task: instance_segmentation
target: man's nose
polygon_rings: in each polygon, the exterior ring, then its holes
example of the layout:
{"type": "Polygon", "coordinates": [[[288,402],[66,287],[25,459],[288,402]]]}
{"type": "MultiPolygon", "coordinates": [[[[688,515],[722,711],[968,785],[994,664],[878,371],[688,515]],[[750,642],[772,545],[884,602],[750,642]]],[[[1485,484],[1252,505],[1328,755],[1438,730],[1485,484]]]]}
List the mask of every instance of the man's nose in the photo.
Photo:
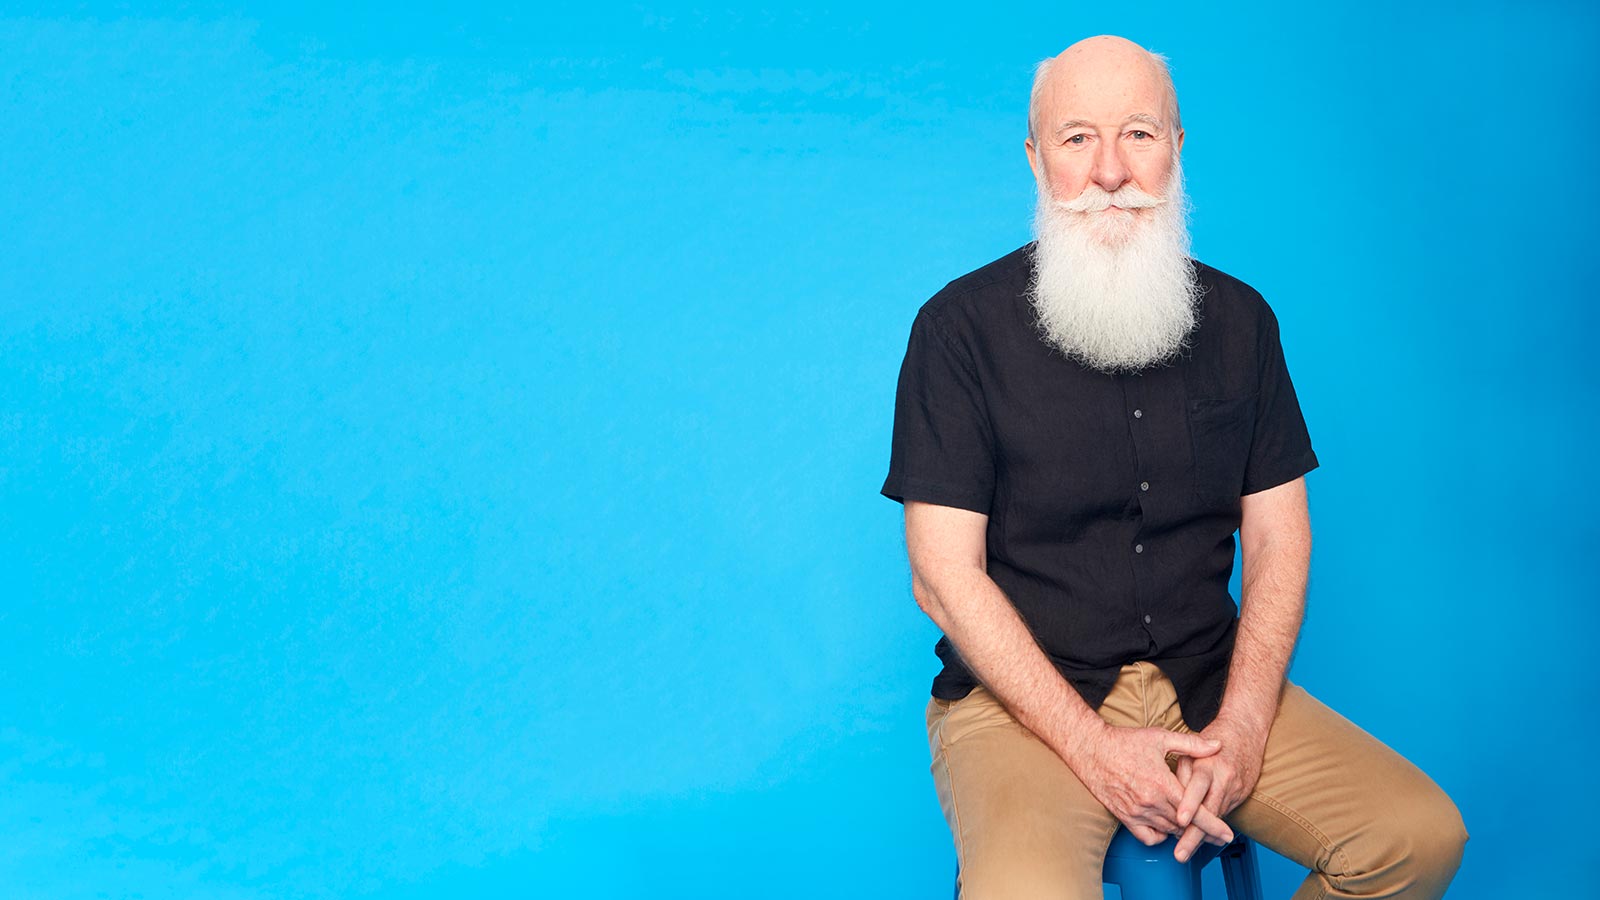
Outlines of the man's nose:
{"type": "Polygon", "coordinates": [[[1102,142],[1097,149],[1093,168],[1090,174],[1092,180],[1106,192],[1115,192],[1128,181],[1130,176],[1129,169],[1121,157],[1120,149],[1115,142],[1102,142]]]}

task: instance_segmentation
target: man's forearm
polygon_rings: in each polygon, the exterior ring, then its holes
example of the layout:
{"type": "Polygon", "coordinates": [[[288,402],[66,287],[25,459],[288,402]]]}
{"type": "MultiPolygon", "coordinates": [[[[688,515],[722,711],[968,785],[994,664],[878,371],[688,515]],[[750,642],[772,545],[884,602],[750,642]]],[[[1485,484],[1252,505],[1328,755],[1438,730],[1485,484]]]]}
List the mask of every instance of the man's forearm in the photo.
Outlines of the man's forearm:
{"type": "Polygon", "coordinates": [[[1232,719],[1259,733],[1263,740],[1274,718],[1288,664],[1294,648],[1303,617],[1310,550],[1309,531],[1283,537],[1245,552],[1242,582],[1241,617],[1219,718],[1232,719]]]}
{"type": "Polygon", "coordinates": [[[921,607],[946,635],[978,678],[1023,725],[1039,737],[1076,772],[1085,743],[1108,727],[1056,670],[1000,587],[981,568],[961,567],[940,572],[935,583],[914,577],[914,592],[921,607]]]}

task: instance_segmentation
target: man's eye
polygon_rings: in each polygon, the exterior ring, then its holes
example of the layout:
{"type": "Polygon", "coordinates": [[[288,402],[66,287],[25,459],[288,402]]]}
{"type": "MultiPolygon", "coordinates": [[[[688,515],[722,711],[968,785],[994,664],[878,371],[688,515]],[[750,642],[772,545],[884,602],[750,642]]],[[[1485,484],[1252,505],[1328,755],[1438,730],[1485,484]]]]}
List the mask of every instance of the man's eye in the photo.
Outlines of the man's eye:
{"type": "Polygon", "coordinates": [[[1067,139],[1066,143],[1081,145],[1086,141],[1086,135],[1080,134],[1072,136],[1067,139]]]}
{"type": "Polygon", "coordinates": [[[1135,130],[1129,133],[1137,139],[1145,139],[1151,136],[1146,132],[1141,130],[1135,130]]]}

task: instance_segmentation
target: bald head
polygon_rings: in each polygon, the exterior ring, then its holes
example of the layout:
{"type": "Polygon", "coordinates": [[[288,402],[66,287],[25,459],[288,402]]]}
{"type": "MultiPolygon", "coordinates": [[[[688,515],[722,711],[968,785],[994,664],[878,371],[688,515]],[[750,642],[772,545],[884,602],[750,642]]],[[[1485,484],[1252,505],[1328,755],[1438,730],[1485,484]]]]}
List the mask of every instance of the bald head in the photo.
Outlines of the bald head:
{"type": "Polygon", "coordinates": [[[1111,35],[1100,35],[1079,41],[1055,57],[1044,59],[1036,68],[1030,99],[1028,121],[1030,138],[1038,140],[1043,129],[1058,126],[1065,116],[1077,115],[1071,110],[1092,104],[1125,103],[1144,95],[1155,94],[1159,108],[1153,113],[1163,118],[1171,132],[1181,131],[1177,98],[1166,59],[1124,38],[1111,35]]]}

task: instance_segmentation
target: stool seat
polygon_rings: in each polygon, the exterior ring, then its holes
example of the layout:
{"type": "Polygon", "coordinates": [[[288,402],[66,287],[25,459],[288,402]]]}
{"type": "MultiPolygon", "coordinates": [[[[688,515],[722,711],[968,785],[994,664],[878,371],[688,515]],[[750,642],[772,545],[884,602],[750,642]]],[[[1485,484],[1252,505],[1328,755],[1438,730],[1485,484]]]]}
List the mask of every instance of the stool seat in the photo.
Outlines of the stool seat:
{"type": "MultiPolygon", "coordinates": [[[[1229,900],[1263,900],[1254,844],[1242,834],[1224,848],[1203,842],[1188,862],[1178,862],[1172,855],[1178,839],[1174,836],[1155,846],[1146,846],[1124,827],[1120,827],[1108,847],[1103,868],[1102,879],[1104,883],[1117,885],[1124,900],[1202,900],[1201,875],[1204,866],[1214,859],[1221,859],[1226,893],[1229,900]]],[[[955,898],[960,899],[959,870],[955,898]]]]}
{"type": "Polygon", "coordinates": [[[1224,847],[1202,842],[1188,862],[1179,863],[1172,854],[1179,838],[1174,836],[1155,846],[1146,846],[1124,827],[1118,829],[1107,850],[1102,877],[1104,883],[1118,885],[1125,900],[1202,900],[1201,874],[1204,867],[1214,859],[1221,858],[1227,897],[1231,900],[1261,900],[1262,894],[1253,844],[1241,834],[1224,847]]]}

